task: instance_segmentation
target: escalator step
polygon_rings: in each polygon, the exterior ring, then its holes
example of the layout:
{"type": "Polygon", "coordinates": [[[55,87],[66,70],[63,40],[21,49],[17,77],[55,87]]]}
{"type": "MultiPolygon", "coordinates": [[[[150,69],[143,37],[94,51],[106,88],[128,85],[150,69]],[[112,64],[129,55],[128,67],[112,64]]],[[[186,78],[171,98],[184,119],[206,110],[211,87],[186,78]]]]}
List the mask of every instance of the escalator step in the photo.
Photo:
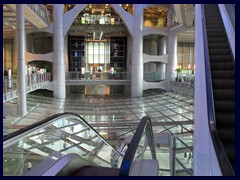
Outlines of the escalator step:
{"type": "Polygon", "coordinates": [[[226,43],[210,43],[208,44],[209,48],[210,49],[214,49],[218,48],[223,49],[229,49],[229,45],[226,43]]]}
{"type": "Polygon", "coordinates": [[[210,57],[212,55],[231,55],[231,53],[230,49],[209,49],[209,53],[210,57]]]}
{"type": "Polygon", "coordinates": [[[228,112],[234,112],[235,114],[235,101],[231,100],[226,100],[228,101],[222,100],[216,100],[214,101],[215,113],[227,111],[228,112]]]}
{"type": "Polygon", "coordinates": [[[235,142],[235,129],[234,127],[218,126],[217,127],[218,134],[222,142],[235,142]]]}
{"type": "Polygon", "coordinates": [[[209,32],[212,33],[216,32],[216,33],[225,31],[226,30],[222,27],[215,28],[211,27],[208,27],[207,25],[206,29],[207,27],[206,32],[209,33],[209,32]]]}
{"type": "Polygon", "coordinates": [[[212,27],[214,25],[219,26],[223,26],[223,23],[220,21],[214,21],[212,20],[208,21],[207,19],[206,24],[207,27],[211,26],[212,27]]]}
{"type": "MultiPolygon", "coordinates": [[[[219,29],[224,29],[223,24],[221,23],[212,23],[208,22],[210,23],[206,23],[206,27],[209,29],[216,29],[221,28],[219,29]]],[[[224,31],[223,30],[223,32],[224,32],[224,31]]]]}
{"type": "Polygon", "coordinates": [[[209,33],[209,32],[212,33],[210,32],[214,33],[214,32],[218,33],[225,32],[225,31],[224,27],[216,28],[209,28],[208,25],[206,28],[206,32],[209,33]]]}
{"type": "Polygon", "coordinates": [[[235,66],[233,62],[211,62],[210,67],[211,65],[211,70],[234,70],[234,66],[235,66]]]}
{"type": "Polygon", "coordinates": [[[214,100],[235,100],[235,89],[215,89],[213,90],[214,100]]]}
{"type": "Polygon", "coordinates": [[[213,55],[215,56],[211,56],[209,57],[211,62],[232,62],[232,57],[228,55],[213,55]]]}
{"type": "Polygon", "coordinates": [[[227,71],[219,70],[213,70],[211,74],[212,75],[212,79],[233,79],[235,78],[235,74],[233,70],[225,70],[227,71]]]}
{"type": "Polygon", "coordinates": [[[225,37],[209,37],[208,40],[209,43],[226,43],[227,42],[227,38],[225,37]]]}
{"type": "Polygon", "coordinates": [[[221,17],[217,16],[209,16],[208,18],[207,16],[206,22],[212,22],[213,23],[217,22],[221,22],[222,18],[221,20],[221,17]]]}
{"type": "Polygon", "coordinates": [[[222,89],[220,88],[224,89],[228,89],[235,88],[235,80],[233,79],[222,79],[224,80],[218,79],[213,79],[212,82],[214,90],[215,88],[222,89]]]}
{"type": "Polygon", "coordinates": [[[217,125],[222,126],[235,126],[235,113],[231,112],[219,112],[215,114],[215,116],[217,120],[217,125]]]}
{"type": "Polygon", "coordinates": [[[216,9],[210,9],[212,10],[205,11],[205,16],[206,16],[209,17],[207,16],[213,17],[219,15],[219,10],[218,9],[214,10],[216,9]]]}
{"type": "Polygon", "coordinates": [[[209,31],[207,32],[208,36],[215,37],[225,37],[226,35],[226,33],[222,31],[209,31]]]}

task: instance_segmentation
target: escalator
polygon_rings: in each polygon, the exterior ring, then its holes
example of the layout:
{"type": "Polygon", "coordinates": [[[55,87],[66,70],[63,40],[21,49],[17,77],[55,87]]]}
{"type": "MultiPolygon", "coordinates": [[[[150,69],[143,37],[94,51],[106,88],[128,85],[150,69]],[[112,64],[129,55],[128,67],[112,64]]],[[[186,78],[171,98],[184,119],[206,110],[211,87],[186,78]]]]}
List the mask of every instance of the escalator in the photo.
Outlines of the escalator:
{"type": "MultiPolygon", "coordinates": [[[[212,90],[215,114],[216,130],[227,156],[233,170],[235,170],[235,65],[233,56],[231,51],[230,46],[220,12],[217,4],[205,4],[204,7],[205,18],[209,57],[210,67],[210,73],[212,84],[212,90]]],[[[217,151],[220,149],[215,146],[215,150],[217,151]]],[[[222,153],[218,158],[221,158],[222,153]]]]}
{"type": "MultiPolygon", "coordinates": [[[[41,121],[7,135],[3,139],[3,176],[10,176],[15,175],[20,176],[108,176],[131,175],[130,167],[133,171],[135,162],[135,161],[140,160],[135,157],[141,158],[141,163],[143,159],[145,151],[149,154],[149,150],[152,155],[149,160],[156,164],[156,156],[150,119],[148,117],[144,117],[141,121],[134,136],[134,143],[130,143],[129,147],[126,152],[126,157],[124,156],[115,149],[95,130],[80,116],[72,113],[61,113],[47,118],[41,121]],[[143,140],[150,148],[140,146],[140,140],[143,140]],[[137,149],[139,153],[141,151],[141,156],[136,156],[137,149]],[[29,161],[31,164],[31,168],[28,167],[29,161]],[[126,170],[126,163],[128,167],[126,170]]],[[[155,166],[156,174],[158,171],[158,166],[155,166]]]]}

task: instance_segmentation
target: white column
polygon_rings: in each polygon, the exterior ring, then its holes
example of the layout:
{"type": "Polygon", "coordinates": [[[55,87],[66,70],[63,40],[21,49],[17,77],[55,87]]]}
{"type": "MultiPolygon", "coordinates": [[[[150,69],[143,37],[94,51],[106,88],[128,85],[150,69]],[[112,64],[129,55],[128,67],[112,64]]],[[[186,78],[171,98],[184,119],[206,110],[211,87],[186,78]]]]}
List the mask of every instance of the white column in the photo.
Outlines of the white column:
{"type": "Polygon", "coordinates": [[[143,91],[143,60],[142,56],[143,40],[142,36],[143,18],[143,9],[141,4],[134,4],[134,12],[135,10],[134,19],[134,34],[132,50],[132,58],[131,85],[131,97],[142,97],[143,91]]]}
{"type": "Polygon", "coordinates": [[[176,34],[175,34],[171,32],[169,33],[168,42],[168,62],[166,66],[166,75],[167,87],[167,91],[171,90],[170,89],[170,81],[174,74],[176,74],[177,64],[177,38],[176,34]]]}
{"type": "Polygon", "coordinates": [[[63,8],[64,8],[63,4],[54,4],[53,8],[54,16],[54,52],[53,71],[53,83],[54,97],[59,98],[66,98],[66,94],[65,77],[65,70],[64,51],[64,45],[63,26],[63,8]]]}
{"type": "Polygon", "coordinates": [[[164,37],[161,37],[158,42],[159,55],[163,55],[167,54],[167,39],[164,35],[164,37]]]}
{"type": "Polygon", "coordinates": [[[26,92],[26,65],[25,61],[26,43],[25,32],[24,13],[24,5],[22,4],[17,4],[16,7],[16,31],[17,53],[18,74],[17,77],[18,97],[19,116],[23,116],[27,114],[26,92]]]}

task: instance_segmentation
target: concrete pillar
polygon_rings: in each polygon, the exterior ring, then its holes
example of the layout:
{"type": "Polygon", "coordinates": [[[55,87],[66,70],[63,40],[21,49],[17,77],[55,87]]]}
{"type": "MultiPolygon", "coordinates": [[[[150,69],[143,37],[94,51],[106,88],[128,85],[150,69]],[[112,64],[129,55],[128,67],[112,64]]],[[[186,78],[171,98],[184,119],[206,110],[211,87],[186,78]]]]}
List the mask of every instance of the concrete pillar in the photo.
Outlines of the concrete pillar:
{"type": "Polygon", "coordinates": [[[17,44],[17,55],[18,73],[17,77],[18,97],[18,102],[19,112],[19,116],[23,116],[27,114],[26,92],[26,63],[25,59],[26,45],[25,26],[24,19],[24,5],[22,4],[17,4],[16,7],[16,39],[15,37],[17,44]]]}
{"type": "Polygon", "coordinates": [[[158,47],[159,51],[158,55],[163,55],[167,54],[167,39],[164,35],[164,37],[161,37],[158,42],[159,43],[158,47]]]}
{"type": "Polygon", "coordinates": [[[66,98],[66,94],[65,77],[65,70],[64,51],[64,45],[63,26],[63,8],[64,8],[63,4],[54,4],[53,8],[54,16],[54,27],[53,25],[54,31],[54,40],[53,38],[54,44],[54,52],[53,71],[53,83],[54,97],[59,98],[66,98]]]}
{"type": "Polygon", "coordinates": [[[142,4],[135,4],[134,7],[135,14],[134,15],[134,35],[132,47],[132,58],[131,85],[131,96],[132,98],[137,97],[142,97],[143,91],[143,60],[142,56],[143,40],[142,36],[143,18],[143,9],[142,4]]]}
{"type": "Polygon", "coordinates": [[[167,82],[167,91],[171,90],[170,89],[170,80],[175,77],[176,73],[176,71],[175,71],[177,67],[177,35],[174,33],[170,32],[169,34],[168,41],[168,62],[166,66],[166,77],[165,75],[167,82]]]}

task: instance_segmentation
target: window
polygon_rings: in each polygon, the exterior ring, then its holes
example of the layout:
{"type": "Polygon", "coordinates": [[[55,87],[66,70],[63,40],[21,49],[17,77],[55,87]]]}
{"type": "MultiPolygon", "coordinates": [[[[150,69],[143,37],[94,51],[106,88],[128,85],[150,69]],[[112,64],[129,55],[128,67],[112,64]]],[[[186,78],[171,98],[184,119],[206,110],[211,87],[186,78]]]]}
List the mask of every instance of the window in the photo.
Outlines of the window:
{"type": "Polygon", "coordinates": [[[87,62],[90,64],[102,64],[106,63],[106,64],[110,62],[110,43],[96,42],[91,42],[87,43],[87,62]]]}

